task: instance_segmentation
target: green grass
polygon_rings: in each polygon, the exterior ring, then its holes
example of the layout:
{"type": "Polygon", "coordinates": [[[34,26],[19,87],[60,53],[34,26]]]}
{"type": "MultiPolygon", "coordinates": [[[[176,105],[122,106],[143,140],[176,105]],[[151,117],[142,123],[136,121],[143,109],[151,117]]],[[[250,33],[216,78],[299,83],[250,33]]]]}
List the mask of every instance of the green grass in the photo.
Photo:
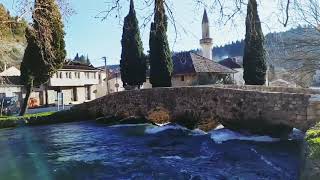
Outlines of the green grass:
{"type": "Polygon", "coordinates": [[[0,117],[0,121],[15,121],[23,119],[37,118],[46,117],[53,115],[56,112],[42,112],[44,113],[31,114],[27,114],[23,116],[2,116],[0,117]]]}
{"type": "Polygon", "coordinates": [[[84,111],[80,110],[67,110],[69,111],[52,112],[48,112],[33,114],[28,114],[24,116],[4,116],[0,117],[0,129],[3,128],[8,128],[17,127],[23,125],[29,126],[38,125],[45,125],[62,123],[73,122],[92,120],[96,118],[96,115],[90,113],[85,110],[84,111]]]}

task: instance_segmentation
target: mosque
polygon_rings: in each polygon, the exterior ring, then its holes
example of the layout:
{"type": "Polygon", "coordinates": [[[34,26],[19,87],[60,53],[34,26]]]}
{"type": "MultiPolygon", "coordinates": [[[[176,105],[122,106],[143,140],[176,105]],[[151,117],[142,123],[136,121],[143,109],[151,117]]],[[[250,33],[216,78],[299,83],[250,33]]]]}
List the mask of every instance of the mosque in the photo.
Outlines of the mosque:
{"type": "Polygon", "coordinates": [[[202,22],[202,39],[200,39],[201,52],[198,53],[189,51],[185,52],[173,53],[173,61],[174,69],[172,79],[172,84],[174,87],[181,86],[204,85],[209,84],[228,84],[233,82],[233,76],[238,72],[225,66],[224,66],[213,60],[213,55],[212,51],[213,45],[213,40],[210,35],[210,25],[208,17],[206,10],[204,10],[202,22]]]}

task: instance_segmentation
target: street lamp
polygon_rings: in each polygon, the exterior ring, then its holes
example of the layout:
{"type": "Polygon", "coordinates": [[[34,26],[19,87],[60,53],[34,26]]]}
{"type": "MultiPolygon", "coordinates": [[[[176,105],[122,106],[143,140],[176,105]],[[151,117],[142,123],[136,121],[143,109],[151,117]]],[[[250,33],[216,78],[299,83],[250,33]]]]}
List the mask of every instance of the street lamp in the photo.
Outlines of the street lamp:
{"type": "Polygon", "coordinates": [[[107,58],[106,57],[102,57],[103,60],[104,58],[105,66],[106,80],[107,91],[106,94],[107,94],[111,93],[109,91],[108,75],[107,62],[107,58]]]}

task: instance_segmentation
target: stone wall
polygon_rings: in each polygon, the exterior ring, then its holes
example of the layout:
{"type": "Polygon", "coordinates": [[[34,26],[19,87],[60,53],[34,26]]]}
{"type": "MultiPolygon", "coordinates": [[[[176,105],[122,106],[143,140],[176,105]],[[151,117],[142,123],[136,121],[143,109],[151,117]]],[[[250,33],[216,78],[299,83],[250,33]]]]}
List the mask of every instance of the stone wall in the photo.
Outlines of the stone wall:
{"type": "Polygon", "coordinates": [[[172,81],[172,86],[174,87],[189,86],[193,85],[193,84],[197,79],[197,78],[196,74],[190,74],[188,75],[174,75],[172,78],[171,83],[172,81]]]}
{"type": "Polygon", "coordinates": [[[320,94],[320,89],[315,89],[297,88],[288,87],[270,86],[264,86],[246,85],[213,85],[210,87],[217,87],[231,89],[235,89],[253,91],[259,91],[274,92],[293,93],[312,94],[320,94]]]}
{"type": "Polygon", "coordinates": [[[275,89],[271,90],[268,88],[255,91],[253,87],[222,87],[214,86],[208,87],[202,86],[199,87],[161,88],[121,92],[109,95],[93,101],[73,107],[86,113],[95,114],[96,116],[111,115],[120,116],[124,118],[131,116],[141,116],[146,117],[157,123],[172,122],[183,119],[187,119],[203,130],[209,130],[214,129],[219,122],[229,128],[237,130],[248,130],[255,133],[264,133],[271,134],[277,131],[281,133],[293,127],[305,131],[319,120],[320,107],[317,94],[304,94],[299,92],[307,92],[307,90],[296,89],[296,94],[292,88],[289,94],[287,89],[281,89],[278,93],[275,89]]]}

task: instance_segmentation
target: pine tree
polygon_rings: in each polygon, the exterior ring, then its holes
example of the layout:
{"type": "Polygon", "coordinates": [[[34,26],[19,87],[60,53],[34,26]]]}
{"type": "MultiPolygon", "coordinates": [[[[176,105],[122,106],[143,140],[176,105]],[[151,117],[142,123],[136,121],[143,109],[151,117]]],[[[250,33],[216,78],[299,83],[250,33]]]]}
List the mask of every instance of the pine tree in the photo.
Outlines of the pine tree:
{"type": "Polygon", "coordinates": [[[244,79],[247,85],[264,85],[266,80],[266,72],[267,68],[266,63],[266,58],[264,46],[264,36],[262,31],[261,24],[258,13],[257,8],[257,4],[256,0],[249,0],[247,8],[246,27],[245,45],[244,52],[243,62],[244,70],[244,79]]]}
{"type": "Polygon", "coordinates": [[[126,85],[132,86],[136,86],[140,87],[146,80],[146,60],[145,56],[143,52],[143,46],[140,35],[139,26],[135,11],[134,6],[133,0],[130,0],[130,7],[129,14],[125,17],[124,22],[122,38],[121,42],[122,46],[122,51],[120,64],[121,72],[121,78],[123,82],[125,88],[126,85]]]}
{"type": "Polygon", "coordinates": [[[150,50],[150,81],[153,87],[171,87],[171,77],[173,69],[172,56],[170,51],[166,33],[167,31],[167,17],[165,14],[164,0],[155,0],[155,10],[154,21],[151,25],[150,38],[149,42],[150,50]]]}
{"type": "Polygon", "coordinates": [[[21,65],[21,80],[24,85],[26,89],[26,96],[23,104],[21,110],[20,115],[24,115],[27,109],[29,98],[32,91],[33,86],[39,86],[47,82],[50,77],[57,71],[57,69],[61,68],[65,59],[66,54],[65,47],[63,25],[61,15],[58,7],[55,0],[35,0],[34,12],[32,17],[33,21],[32,27],[28,27],[26,31],[26,36],[28,44],[21,65]]]}

